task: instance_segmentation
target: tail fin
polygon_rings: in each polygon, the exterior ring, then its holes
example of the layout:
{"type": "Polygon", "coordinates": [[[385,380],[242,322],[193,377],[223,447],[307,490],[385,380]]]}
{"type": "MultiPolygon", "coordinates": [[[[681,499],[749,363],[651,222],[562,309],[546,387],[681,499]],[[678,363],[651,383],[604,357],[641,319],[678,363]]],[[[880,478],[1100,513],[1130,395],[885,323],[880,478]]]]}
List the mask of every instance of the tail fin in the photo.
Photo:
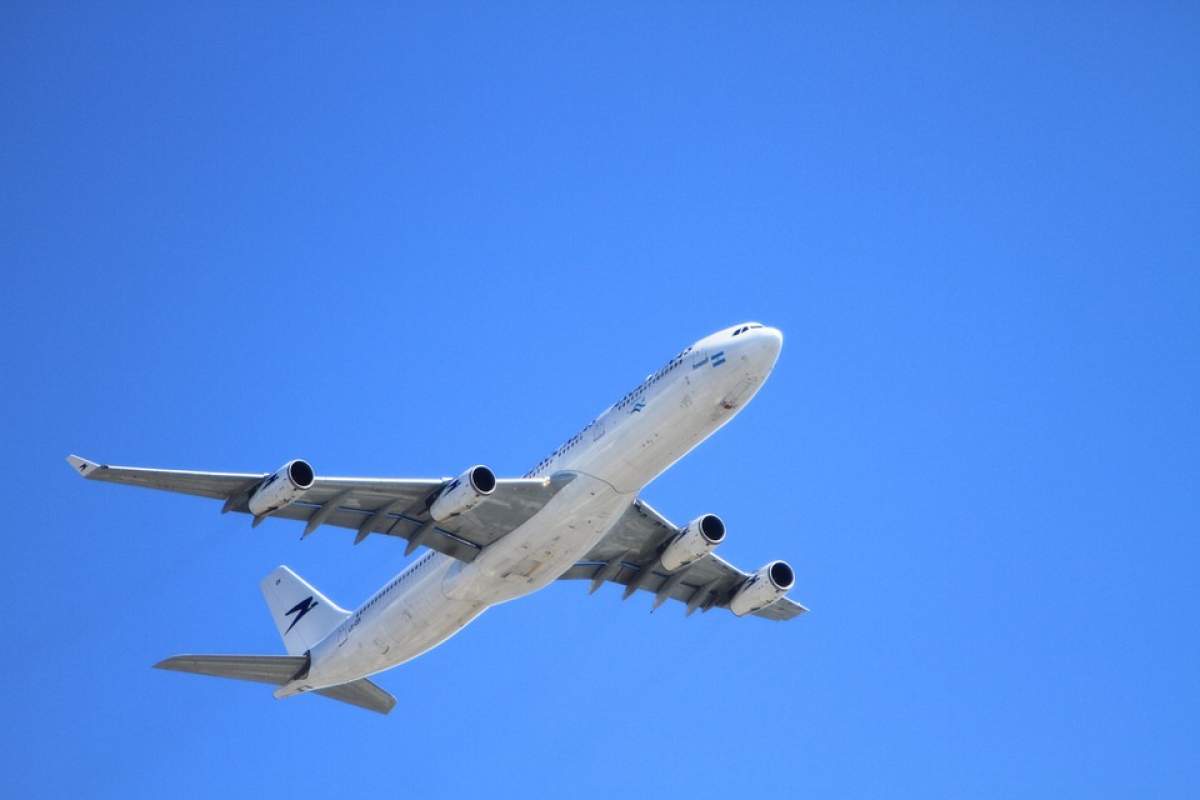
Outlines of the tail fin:
{"type": "Polygon", "coordinates": [[[261,581],[260,588],[289,655],[303,655],[345,619],[350,616],[349,612],[336,605],[286,566],[279,566],[261,581]]]}

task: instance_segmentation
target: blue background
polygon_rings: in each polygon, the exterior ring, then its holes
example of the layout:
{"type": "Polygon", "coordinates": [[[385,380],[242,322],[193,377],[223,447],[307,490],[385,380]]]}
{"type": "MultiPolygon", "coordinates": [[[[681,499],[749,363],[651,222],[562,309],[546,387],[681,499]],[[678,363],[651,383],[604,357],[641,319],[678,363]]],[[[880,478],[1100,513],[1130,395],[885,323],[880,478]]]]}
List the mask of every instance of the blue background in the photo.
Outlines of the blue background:
{"type": "Polygon", "coordinates": [[[4,602],[0,751],[5,796],[233,797],[348,795],[641,797],[1195,797],[1199,789],[1198,450],[1200,19],[1193,4],[836,4],[483,5],[429,10],[367,6],[210,8],[31,4],[7,9],[0,27],[0,216],[5,517],[0,556],[4,602]],[[400,704],[386,719],[316,697],[274,702],[267,687],[152,671],[148,665],[174,652],[279,652],[256,582],[285,562],[345,605],[357,604],[403,566],[402,543],[328,528],[300,543],[300,525],[221,516],[213,502],[78,481],[62,460],[69,451],[116,464],[264,472],[300,455],[326,474],[438,476],[481,462],[518,475],[693,339],[748,318],[782,327],[787,339],[774,378],[739,419],[645,491],[647,499],[678,522],[714,510],[731,528],[722,554],[747,568],[780,556],[794,563],[808,618],[781,625],[716,612],[696,617],[572,581],[491,611],[448,644],[379,678],[400,704]]]}

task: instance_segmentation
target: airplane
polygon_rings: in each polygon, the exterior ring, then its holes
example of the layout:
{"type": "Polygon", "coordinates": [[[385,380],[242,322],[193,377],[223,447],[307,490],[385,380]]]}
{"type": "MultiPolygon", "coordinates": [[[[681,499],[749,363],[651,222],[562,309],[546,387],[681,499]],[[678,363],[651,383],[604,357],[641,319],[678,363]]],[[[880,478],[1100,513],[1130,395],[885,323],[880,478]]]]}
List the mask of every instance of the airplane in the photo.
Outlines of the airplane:
{"type": "Polygon", "coordinates": [[[84,478],[190,494],[223,501],[222,512],[250,513],[253,527],[270,517],[305,521],[302,539],[324,525],[354,529],[356,545],[373,533],[407,539],[406,556],[423,546],[429,549],[353,612],[343,609],[284,565],[263,578],[260,588],[289,655],[178,655],[155,664],[157,668],[270,683],[277,698],[314,693],[386,715],[397,701],[368,678],[417,657],[444,642],[492,606],[529,594],[559,580],[586,579],[592,593],[608,581],[623,585],[626,599],[639,590],[654,594],[652,611],[670,599],[684,604],[687,614],[719,607],[738,615],[788,621],[808,610],[786,596],[796,580],[793,568],[778,559],[749,574],[713,553],[726,536],[725,523],[713,513],[701,514],[681,528],[637,496],[647,484],[731,420],[756,394],[774,368],[782,347],[782,332],[754,321],[717,331],[685,348],[521,477],[500,479],[485,465],[474,465],[452,479],[318,477],[308,462],[295,458],[271,474],[202,472],[107,466],[70,454],[67,462],[84,478]]]}

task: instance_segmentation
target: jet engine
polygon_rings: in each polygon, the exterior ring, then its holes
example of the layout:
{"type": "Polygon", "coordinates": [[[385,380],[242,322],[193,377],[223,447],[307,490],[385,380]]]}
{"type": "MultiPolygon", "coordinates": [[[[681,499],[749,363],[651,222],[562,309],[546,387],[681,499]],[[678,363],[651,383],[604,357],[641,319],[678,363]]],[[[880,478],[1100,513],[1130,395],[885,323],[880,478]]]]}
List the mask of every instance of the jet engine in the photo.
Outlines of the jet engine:
{"type": "Polygon", "coordinates": [[[432,502],[429,508],[430,515],[435,521],[440,522],[469,510],[494,491],[498,482],[494,474],[487,466],[479,465],[470,468],[446,485],[432,502]]]}
{"type": "Polygon", "coordinates": [[[785,561],[777,560],[764,566],[742,585],[730,602],[729,608],[736,616],[742,616],[765,607],[784,595],[794,584],[794,571],[785,561]]]}
{"type": "Polygon", "coordinates": [[[260,483],[248,500],[248,506],[251,513],[260,516],[277,510],[299,499],[313,484],[315,479],[312,467],[304,460],[296,459],[287,463],[260,483]]]}
{"type": "Polygon", "coordinates": [[[725,538],[725,525],[720,518],[712,514],[706,514],[691,521],[679,535],[664,550],[661,557],[661,564],[664,569],[672,572],[695,561],[714,550],[725,538]]]}

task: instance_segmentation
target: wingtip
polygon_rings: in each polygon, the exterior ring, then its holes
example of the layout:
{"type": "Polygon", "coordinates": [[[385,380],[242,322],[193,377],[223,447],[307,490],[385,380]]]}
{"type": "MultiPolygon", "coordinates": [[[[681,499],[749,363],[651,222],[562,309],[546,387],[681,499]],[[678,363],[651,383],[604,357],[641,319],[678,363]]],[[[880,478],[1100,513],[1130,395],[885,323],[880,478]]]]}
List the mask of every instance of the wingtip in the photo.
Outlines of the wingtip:
{"type": "Polygon", "coordinates": [[[90,477],[91,473],[102,466],[97,463],[70,453],[65,459],[75,471],[83,477],[90,477]]]}

